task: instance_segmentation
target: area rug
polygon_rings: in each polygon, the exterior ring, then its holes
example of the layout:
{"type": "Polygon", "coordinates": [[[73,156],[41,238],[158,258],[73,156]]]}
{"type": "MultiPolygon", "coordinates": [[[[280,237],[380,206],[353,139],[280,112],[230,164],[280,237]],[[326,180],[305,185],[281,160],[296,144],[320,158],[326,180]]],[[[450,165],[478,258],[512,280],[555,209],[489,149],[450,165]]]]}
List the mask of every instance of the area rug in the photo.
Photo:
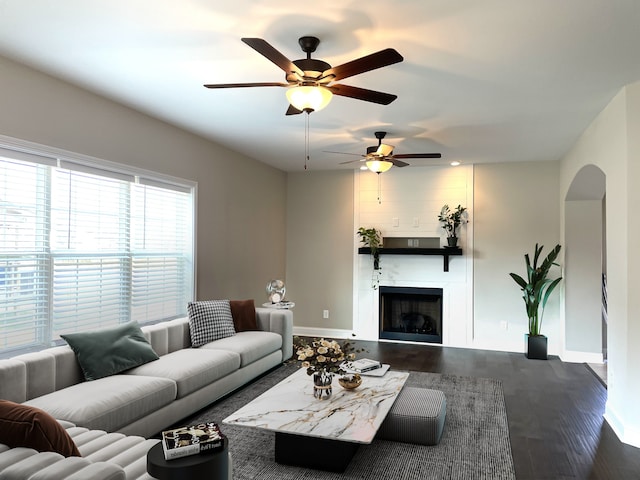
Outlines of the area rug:
{"type": "MultiPolygon", "coordinates": [[[[417,480],[431,479],[478,480],[513,480],[515,476],[503,391],[500,380],[418,372],[411,372],[406,384],[444,391],[447,403],[445,427],[440,443],[434,447],[379,440],[360,447],[344,473],[335,473],[276,464],[274,460],[274,433],[256,429],[222,424],[223,419],[293,372],[296,366],[288,365],[280,367],[228,397],[187,419],[185,423],[199,423],[206,420],[218,422],[229,439],[229,446],[233,460],[234,480],[338,480],[377,480],[381,478],[417,480]]],[[[322,452],[310,451],[308,455],[322,455],[322,452]]]]}

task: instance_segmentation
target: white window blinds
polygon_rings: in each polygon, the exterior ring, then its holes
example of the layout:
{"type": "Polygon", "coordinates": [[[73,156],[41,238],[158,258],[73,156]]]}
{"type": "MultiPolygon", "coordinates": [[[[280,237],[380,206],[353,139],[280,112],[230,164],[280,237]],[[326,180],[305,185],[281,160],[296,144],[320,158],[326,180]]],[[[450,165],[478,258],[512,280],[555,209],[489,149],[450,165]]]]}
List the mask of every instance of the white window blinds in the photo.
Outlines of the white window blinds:
{"type": "Polygon", "coordinates": [[[194,285],[193,245],[193,188],[188,185],[173,185],[160,179],[137,182],[137,176],[95,167],[58,162],[67,168],[32,162],[17,154],[13,159],[9,150],[0,148],[0,352],[49,346],[58,339],[60,334],[97,328],[133,320],[143,323],[175,318],[186,314],[186,305],[193,297],[194,285]]]}

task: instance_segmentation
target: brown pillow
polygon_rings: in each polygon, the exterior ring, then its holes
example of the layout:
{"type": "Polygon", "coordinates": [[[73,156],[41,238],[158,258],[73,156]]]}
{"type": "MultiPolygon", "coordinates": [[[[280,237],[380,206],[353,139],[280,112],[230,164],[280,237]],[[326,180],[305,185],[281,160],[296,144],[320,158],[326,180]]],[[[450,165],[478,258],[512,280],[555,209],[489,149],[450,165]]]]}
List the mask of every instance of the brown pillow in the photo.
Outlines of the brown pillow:
{"type": "Polygon", "coordinates": [[[254,300],[250,299],[251,300],[231,300],[230,305],[234,326],[236,332],[258,330],[254,300]]]}
{"type": "Polygon", "coordinates": [[[24,447],[31,448],[40,452],[56,452],[66,457],[73,456],[81,456],[73,440],[62,426],[49,414],[37,408],[5,400],[0,400],[0,442],[12,448],[17,447],[24,447]]]}

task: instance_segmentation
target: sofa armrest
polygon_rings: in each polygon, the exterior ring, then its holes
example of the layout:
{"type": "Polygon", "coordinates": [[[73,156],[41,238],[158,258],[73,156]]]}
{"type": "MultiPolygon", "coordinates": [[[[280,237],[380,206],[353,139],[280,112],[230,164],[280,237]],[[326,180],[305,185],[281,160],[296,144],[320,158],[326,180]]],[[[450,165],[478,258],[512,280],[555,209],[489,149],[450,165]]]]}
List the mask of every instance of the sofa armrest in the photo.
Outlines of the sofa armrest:
{"type": "Polygon", "coordinates": [[[258,328],[264,331],[268,331],[280,334],[283,340],[282,353],[283,351],[283,361],[288,360],[293,354],[293,314],[291,310],[287,309],[276,309],[272,308],[256,307],[256,317],[258,328]]]}

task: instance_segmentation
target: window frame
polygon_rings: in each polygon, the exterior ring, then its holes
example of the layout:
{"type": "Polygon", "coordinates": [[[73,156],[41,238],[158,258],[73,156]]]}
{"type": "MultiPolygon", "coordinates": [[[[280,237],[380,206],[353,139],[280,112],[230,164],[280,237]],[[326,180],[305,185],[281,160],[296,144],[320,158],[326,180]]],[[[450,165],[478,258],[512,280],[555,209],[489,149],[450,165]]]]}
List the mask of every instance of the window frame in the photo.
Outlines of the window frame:
{"type": "MultiPolygon", "coordinates": [[[[133,203],[132,196],[133,188],[131,184],[154,188],[168,189],[189,194],[188,203],[191,216],[185,223],[187,228],[185,232],[190,238],[190,246],[187,240],[185,253],[190,260],[191,271],[186,270],[190,283],[191,291],[186,287],[185,293],[191,302],[195,298],[197,273],[196,251],[197,239],[196,215],[197,211],[197,182],[111,161],[67,151],[6,136],[0,134],[0,156],[56,168],[61,168],[129,182],[130,194],[127,200],[129,210],[133,203]]],[[[54,337],[54,317],[49,305],[45,329],[45,337],[40,344],[11,347],[0,347],[0,359],[31,351],[38,351],[63,342],[59,337],[54,337]]],[[[53,283],[53,265],[50,265],[49,277],[47,281],[48,299],[52,299],[53,283]]],[[[60,258],[59,253],[54,253],[53,248],[49,245],[43,256],[52,264],[54,258],[60,258]]],[[[130,320],[137,320],[133,312],[133,293],[129,298],[130,320]]],[[[140,254],[129,244],[127,251],[133,262],[133,258],[140,254]]],[[[168,320],[170,317],[142,322],[150,324],[168,320]]],[[[47,189],[51,189],[53,175],[49,175],[47,189]]],[[[46,221],[51,222],[51,207],[49,207],[46,221]]],[[[51,190],[46,193],[46,202],[51,200],[51,190]]],[[[132,281],[130,276],[128,290],[133,291],[132,281]]],[[[35,337],[40,335],[34,323],[35,337]]],[[[131,231],[126,235],[130,243],[131,231]]],[[[170,318],[178,318],[183,314],[179,314],[170,318]]],[[[186,302],[183,313],[186,315],[186,302]]],[[[74,252],[72,256],[80,252],[74,252]]]]}

